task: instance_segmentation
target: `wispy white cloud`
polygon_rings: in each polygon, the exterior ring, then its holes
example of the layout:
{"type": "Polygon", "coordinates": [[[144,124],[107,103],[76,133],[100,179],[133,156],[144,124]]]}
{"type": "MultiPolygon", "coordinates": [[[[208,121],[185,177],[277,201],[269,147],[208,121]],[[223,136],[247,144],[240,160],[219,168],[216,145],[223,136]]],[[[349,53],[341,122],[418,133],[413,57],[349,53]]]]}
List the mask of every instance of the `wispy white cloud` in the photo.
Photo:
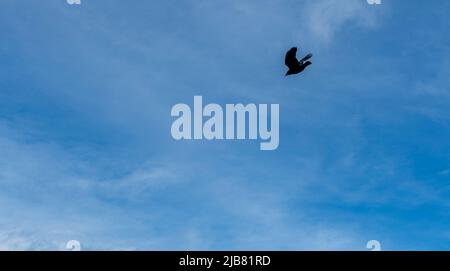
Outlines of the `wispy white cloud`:
{"type": "MultiPolygon", "coordinates": [[[[0,250],[64,250],[66,241],[73,239],[80,240],[84,249],[225,249],[357,249],[360,238],[340,226],[318,225],[307,218],[293,224],[282,191],[269,191],[257,184],[250,184],[248,179],[239,174],[241,166],[226,168],[230,173],[228,178],[218,178],[216,169],[222,166],[214,163],[210,164],[211,169],[204,168],[201,163],[185,161],[182,157],[173,159],[172,163],[148,163],[121,177],[113,178],[85,176],[76,169],[89,167],[89,161],[83,161],[54,144],[19,141],[13,129],[1,125],[0,142],[9,152],[8,159],[3,159],[0,164],[2,193],[0,191],[0,216],[9,218],[0,224],[0,250]],[[167,233],[156,230],[166,223],[178,223],[183,220],[183,224],[167,233]],[[225,242],[217,236],[216,227],[221,227],[234,237],[225,242]],[[212,218],[214,212],[228,219],[216,221],[212,218]],[[182,200],[190,200],[189,204],[176,203],[178,195],[182,200]],[[131,238],[125,238],[126,231],[135,231],[131,238]],[[182,219],[184,213],[189,214],[189,218],[182,219]],[[138,208],[130,211],[130,205],[138,208]],[[198,211],[191,210],[195,205],[198,211]]],[[[233,157],[234,162],[240,157],[233,157]]]]}
{"type": "Polygon", "coordinates": [[[309,1],[302,12],[302,15],[309,31],[314,35],[311,36],[320,42],[329,42],[344,28],[351,28],[355,26],[370,28],[377,26],[377,18],[373,12],[372,14],[365,1],[357,0],[338,1],[330,0],[317,0],[315,1],[309,1]]]}

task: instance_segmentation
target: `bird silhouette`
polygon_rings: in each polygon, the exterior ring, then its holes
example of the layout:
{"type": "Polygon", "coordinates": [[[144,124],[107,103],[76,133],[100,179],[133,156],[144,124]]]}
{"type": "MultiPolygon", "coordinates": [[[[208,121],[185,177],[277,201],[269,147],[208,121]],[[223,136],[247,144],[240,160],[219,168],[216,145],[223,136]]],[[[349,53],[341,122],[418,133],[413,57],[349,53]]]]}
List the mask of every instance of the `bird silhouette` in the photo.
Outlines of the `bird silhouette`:
{"type": "Polygon", "coordinates": [[[297,51],[297,47],[292,47],[286,54],[285,59],[285,63],[286,65],[289,69],[287,73],[286,72],[286,76],[297,74],[303,72],[307,66],[311,65],[312,63],[311,61],[307,61],[312,57],[312,53],[307,55],[299,61],[298,60],[296,56],[297,51]]]}

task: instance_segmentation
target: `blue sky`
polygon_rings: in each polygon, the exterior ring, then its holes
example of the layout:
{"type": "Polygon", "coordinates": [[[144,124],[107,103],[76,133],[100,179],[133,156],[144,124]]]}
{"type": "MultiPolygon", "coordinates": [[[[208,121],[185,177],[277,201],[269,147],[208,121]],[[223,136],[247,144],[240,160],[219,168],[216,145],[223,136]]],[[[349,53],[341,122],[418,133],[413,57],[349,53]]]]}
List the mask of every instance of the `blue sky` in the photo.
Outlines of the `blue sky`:
{"type": "Polygon", "coordinates": [[[385,250],[450,250],[450,124],[450,38],[449,1],[383,0],[382,5],[372,6],[361,0],[206,1],[82,0],[82,5],[69,5],[63,0],[2,0],[0,6],[0,151],[0,250],[62,250],[68,240],[79,239],[84,249],[171,250],[179,249],[216,250],[255,249],[286,250],[365,250],[367,240],[378,239],[385,250]],[[194,95],[202,95],[205,103],[280,103],[280,147],[274,152],[260,152],[258,142],[174,141],[170,134],[170,107],[179,102],[192,104],[194,95]],[[303,75],[285,78],[284,53],[292,46],[299,46],[301,53],[314,52],[313,64],[303,75]]]}

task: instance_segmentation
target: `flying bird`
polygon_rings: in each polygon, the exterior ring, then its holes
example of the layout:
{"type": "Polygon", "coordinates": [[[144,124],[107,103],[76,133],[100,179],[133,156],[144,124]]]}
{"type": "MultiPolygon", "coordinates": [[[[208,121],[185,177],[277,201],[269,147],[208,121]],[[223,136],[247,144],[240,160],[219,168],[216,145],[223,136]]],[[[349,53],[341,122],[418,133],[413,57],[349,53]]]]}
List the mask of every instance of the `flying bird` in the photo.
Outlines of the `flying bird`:
{"type": "Polygon", "coordinates": [[[286,72],[286,76],[300,73],[305,70],[306,67],[312,64],[312,62],[308,61],[312,56],[312,54],[309,54],[299,61],[298,60],[296,56],[297,51],[297,47],[292,47],[286,54],[285,59],[285,63],[286,65],[289,69],[287,73],[286,72]]]}

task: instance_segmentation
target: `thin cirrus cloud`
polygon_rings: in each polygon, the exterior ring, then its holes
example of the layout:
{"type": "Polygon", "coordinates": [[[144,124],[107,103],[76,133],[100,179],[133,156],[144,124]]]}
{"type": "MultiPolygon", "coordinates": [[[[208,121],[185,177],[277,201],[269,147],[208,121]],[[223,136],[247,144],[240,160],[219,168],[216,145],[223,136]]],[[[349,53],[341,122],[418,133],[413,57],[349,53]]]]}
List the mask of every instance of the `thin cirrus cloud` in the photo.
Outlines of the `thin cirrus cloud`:
{"type": "Polygon", "coordinates": [[[308,30],[312,33],[312,37],[321,42],[331,42],[334,36],[344,27],[350,28],[354,25],[369,29],[375,27],[380,24],[380,19],[376,16],[367,8],[367,4],[365,1],[353,0],[343,2],[339,2],[331,0],[323,0],[319,1],[311,1],[306,4],[305,10],[307,10],[303,16],[305,16],[304,22],[306,22],[308,30]]]}

